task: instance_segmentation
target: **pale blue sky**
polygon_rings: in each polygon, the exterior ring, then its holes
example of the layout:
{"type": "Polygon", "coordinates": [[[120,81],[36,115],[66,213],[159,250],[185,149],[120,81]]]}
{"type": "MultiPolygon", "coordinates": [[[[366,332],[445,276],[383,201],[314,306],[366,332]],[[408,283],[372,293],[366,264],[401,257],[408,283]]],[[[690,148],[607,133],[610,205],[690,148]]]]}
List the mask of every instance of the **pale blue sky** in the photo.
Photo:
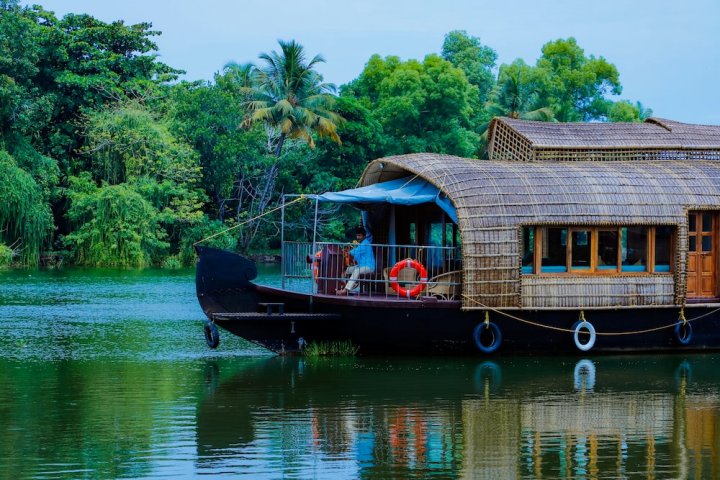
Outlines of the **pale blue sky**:
{"type": "Polygon", "coordinates": [[[720,124],[720,0],[614,0],[594,1],[572,0],[515,0],[511,1],[453,0],[334,0],[267,1],[259,0],[115,0],[46,0],[37,2],[61,16],[67,13],[87,13],[104,21],[121,19],[131,24],[146,20],[163,33],[156,40],[162,60],[173,67],[187,70],[187,79],[209,79],[229,61],[255,62],[259,53],[277,49],[277,39],[296,39],[312,55],[320,52],[328,62],[319,68],[327,81],[340,85],[356,77],[372,54],[397,55],[404,59],[417,58],[440,51],[444,35],[455,28],[466,31],[497,51],[500,63],[508,63],[518,57],[533,65],[543,44],[551,40],[573,36],[588,55],[602,56],[617,66],[624,89],[621,98],[642,102],[653,109],[656,116],[694,123],[720,124]]]}

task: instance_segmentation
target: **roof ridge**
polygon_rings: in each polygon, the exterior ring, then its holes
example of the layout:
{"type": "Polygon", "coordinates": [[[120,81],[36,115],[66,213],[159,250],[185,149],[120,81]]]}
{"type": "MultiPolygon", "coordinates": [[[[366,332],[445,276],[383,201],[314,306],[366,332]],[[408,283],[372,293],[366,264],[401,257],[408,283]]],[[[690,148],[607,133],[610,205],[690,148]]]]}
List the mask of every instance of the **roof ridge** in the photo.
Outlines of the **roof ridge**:
{"type": "Polygon", "coordinates": [[[651,117],[646,119],[645,119],[644,123],[648,123],[657,125],[665,129],[670,132],[672,132],[672,127],[667,123],[673,121],[657,117],[651,117]]]}

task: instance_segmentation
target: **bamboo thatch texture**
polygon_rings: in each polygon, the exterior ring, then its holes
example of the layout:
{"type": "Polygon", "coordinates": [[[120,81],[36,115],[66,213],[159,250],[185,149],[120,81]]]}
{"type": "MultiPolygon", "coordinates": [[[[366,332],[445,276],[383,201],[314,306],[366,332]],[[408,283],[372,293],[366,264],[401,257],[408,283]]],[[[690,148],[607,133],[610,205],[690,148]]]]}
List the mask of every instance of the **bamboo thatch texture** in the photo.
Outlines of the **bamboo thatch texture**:
{"type": "Polygon", "coordinates": [[[674,281],[671,275],[605,276],[567,276],[543,277],[529,274],[522,279],[522,304],[524,308],[586,308],[616,306],[649,306],[674,304],[674,281]]]}
{"type": "Polygon", "coordinates": [[[427,179],[451,199],[457,211],[463,247],[463,308],[470,309],[513,307],[550,308],[558,306],[575,307],[606,307],[630,305],[669,305],[682,303],[686,290],[687,210],[692,209],[720,209],[720,161],[573,162],[516,162],[466,159],[439,154],[410,154],[376,160],[367,167],[360,182],[362,186],[415,174],[427,179]],[[584,276],[569,274],[554,277],[521,275],[520,232],[523,225],[651,226],[672,225],[676,227],[674,270],[672,274],[653,276],[584,276]]]}
{"type": "Polygon", "coordinates": [[[500,117],[493,120],[489,127],[488,157],[493,160],[532,161],[596,161],[720,160],[720,126],[693,125],[659,118],[651,118],[642,123],[559,123],[526,121],[500,117]]]}

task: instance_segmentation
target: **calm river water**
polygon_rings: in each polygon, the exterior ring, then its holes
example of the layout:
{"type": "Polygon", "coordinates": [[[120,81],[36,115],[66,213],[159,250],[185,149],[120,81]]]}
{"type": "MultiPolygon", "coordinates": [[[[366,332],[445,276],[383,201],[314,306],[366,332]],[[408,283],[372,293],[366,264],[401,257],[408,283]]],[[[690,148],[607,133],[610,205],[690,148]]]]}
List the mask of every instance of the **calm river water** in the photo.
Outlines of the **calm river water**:
{"type": "MultiPolygon", "coordinates": [[[[201,330],[202,315],[194,296],[193,272],[93,270],[67,270],[0,272],[0,478],[121,478],[220,476],[263,478],[554,478],[720,478],[720,355],[559,358],[363,358],[313,361],[274,357],[238,339],[224,334],[218,351],[206,348],[201,330]]],[[[274,280],[272,271],[264,271],[265,279],[274,280]]]]}

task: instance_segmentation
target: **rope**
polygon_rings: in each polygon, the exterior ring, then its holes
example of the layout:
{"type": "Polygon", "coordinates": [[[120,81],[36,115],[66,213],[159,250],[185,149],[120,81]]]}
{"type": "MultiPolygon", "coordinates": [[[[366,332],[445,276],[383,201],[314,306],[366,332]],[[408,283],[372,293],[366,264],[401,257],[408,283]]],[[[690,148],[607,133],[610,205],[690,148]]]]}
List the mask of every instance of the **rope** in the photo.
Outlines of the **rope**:
{"type": "MultiPolygon", "coordinates": [[[[574,330],[565,328],[542,324],[518,317],[508,313],[483,304],[475,299],[465,295],[462,296],[486,309],[520,322],[541,328],[568,333],[574,333],[574,330]]],[[[677,322],[668,325],[641,330],[618,332],[596,332],[597,335],[612,336],[621,336],[648,333],[674,327],[677,322]]],[[[688,320],[684,315],[684,310],[682,307],[679,320],[683,320],[684,324],[692,322],[713,314],[720,311],[720,307],[711,311],[688,320]]],[[[582,319],[584,321],[584,314],[582,319]]]]}
{"type": "Polygon", "coordinates": [[[264,212],[256,216],[222,231],[197,241],[192,245],[194,246],[223,234],[240,227],[248,223],[288,206],[301,200],[307,199],[306,195],[300,195],[298,198],[282,205],[272,209],[264,212]]]}

